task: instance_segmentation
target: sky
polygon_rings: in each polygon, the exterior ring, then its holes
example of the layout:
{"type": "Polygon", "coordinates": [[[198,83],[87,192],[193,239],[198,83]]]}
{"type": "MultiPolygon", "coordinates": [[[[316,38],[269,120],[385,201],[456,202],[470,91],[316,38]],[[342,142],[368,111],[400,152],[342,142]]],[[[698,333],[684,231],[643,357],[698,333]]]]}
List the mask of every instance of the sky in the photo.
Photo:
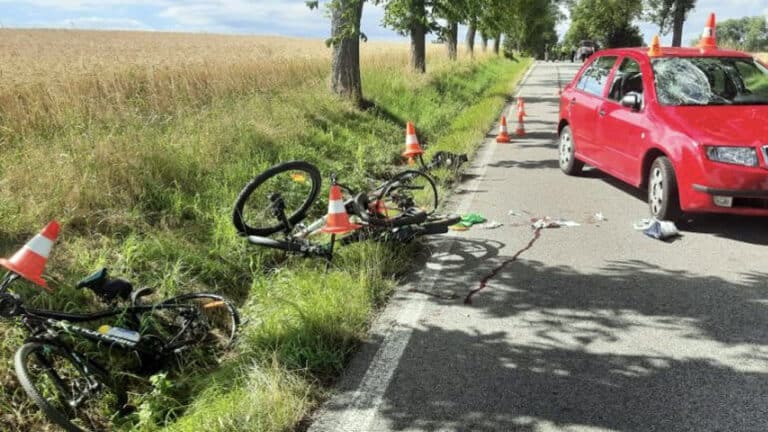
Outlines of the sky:
{"type": "MultiPolygon", "coordinates": [[[[24,27],[140,30],[273,35],[320,38],[327,38],[330,28],[329,21],[324,11],[308,10],[304,0],[0,0],[0,27],[24,27]]],[[[719,20],[747,16],[768,15],[768,0],[698,0],[696,9],[690,14],[684,30],[684,43],[697,39],[710,12],[716,12],[719,20]]],[[[381,26],[383,8],[365,3],[362,29],[371,40],[406,40],[401,36],[381,26]]],[[[638,22],[647,42],[658,32],[658,27],[653,24],[638,22]]],[[[559,33],[563,34],[568,28],[567,19],[558,26],[559,33]]],[[[662,37],[662,43],[670,44],[672,34],[662,37]]]]}

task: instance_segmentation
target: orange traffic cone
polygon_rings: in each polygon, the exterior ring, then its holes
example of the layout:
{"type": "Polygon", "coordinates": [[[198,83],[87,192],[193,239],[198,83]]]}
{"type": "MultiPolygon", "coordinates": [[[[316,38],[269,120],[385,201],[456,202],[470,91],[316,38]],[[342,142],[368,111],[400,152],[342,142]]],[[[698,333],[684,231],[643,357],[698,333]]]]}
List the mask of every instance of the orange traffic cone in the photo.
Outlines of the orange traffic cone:
{"type": "Polygon", "coordinates": [[[524,137],[526,133],[524,123],[524,117],[527,115],[525,111],[525,103],[523,97],[518,97],[517,109],[518,119],[518,124],[516,134],[519,137],[524,137]]]}
{"type": "Polygon", "coordinates": [[[52,221],[38,234],[29,241],[9,259],[0,259],[0,265],[28,280],[44,288],[50,292],[51,291],[46,282],[41,276],[44,270],[49,255],[53,245],[60,231],[60,227],[57,221],[52,221]]]}
{"type": "Polygon", "coordinates": [[[650,47],[648,52],[648,56],[652,58],[662,56],[663,52],[662,51],[659,35],[655,35],[653,39],[650,47]]]}
{"type": "Polygon", "coordinates": [[[415,131],[415,128],[412,122],[408,122],[406,130],[406,151],[401,155],[405,158],[408,158],[409,165],[414,165],[415,161],[414,160],[415,157],[424,154],[424,152],[419,143],[418,138],[415,131]]]}
{"type": "Polygon", "coordinates": [[[511,139],[508,132],[506,116],[502,116],[499,129],[499,134],[497,135],[496,142],[499,143],[510,143],[511,139]]]}
{"type": "Polygon", "coordinates": [[[701,39],[699,42],[698,47],[702,50],[713,49],[717,49],[716,30],[716,17],[714,13],[711,13],[708,19],[701,39]]]}
{"type": "Polygon", "coordinates": [[[329,208],[325,227],[321,231],[325,233],[336,234],[342,234],[359,229],[362,226],[351,223],[344,204],[341,189],[334,181],[331,187],[329,197],[329,208]]]}

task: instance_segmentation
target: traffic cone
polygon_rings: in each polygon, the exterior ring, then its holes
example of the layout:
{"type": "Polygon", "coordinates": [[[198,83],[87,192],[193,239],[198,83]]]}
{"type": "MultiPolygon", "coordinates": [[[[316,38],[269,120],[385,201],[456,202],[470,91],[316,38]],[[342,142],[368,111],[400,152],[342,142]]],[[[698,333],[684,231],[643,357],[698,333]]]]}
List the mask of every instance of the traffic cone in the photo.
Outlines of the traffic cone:
{"type": "Polygon", "coordinates": [[[334,234],[342,234],[359,229],[362,226],[351,223],[344,204],[341,189],[334,181],[331,187],[329,197],[329,208],[325,226],[321,231],[325,233],[334,234]]]}
{"type": "Polygon", "coordinates": [[[511,139],[508,132],[506,116],[502,116],[499,129],[499,134],[497,135],[496,142],[499,143],[510,143],[511,139]]]}
{"type": "Polygon", "coordinates": [[[655,35],[653,39],[650,47],[648,52],[648,56],[652,58],[662,56],[663,52],[661,47],[659,35],[655,35]]]}
{"type": "Polygon", "coordinates": [[[526,133],[524,123],[524,117],[527,115],[525,111],[525,103],[523,97],[518,97],[517,108],[518,120],[518,124],[516,134],[519,137],[524,137],[526,133]]]}
{"type": "Polygon", "coordinates": [[[45,280],[41,277],[53,245],[60,231],[60,227],[57,221],[52,221],[38,234],[29,241],[9,259],[0,259],[0,265],[51,292],[45,280]]]}
{"type": "Polygon", "coordinates": [[[413,166],[415,162],[414,159],[415,157],[424,154],[424,150],[420,146],[417,135],[416,136],[415,128],[412,122],[408,122],[406,130],[406,147],[405,152],[401,155],[405,158],[408,158],[409,165],[413,166]]]}
{"type": "Polygon", "coordinates": [[[711,13],[708,19],[701,39],[699,42],[698,47],[702,50],[713,49],[717,49],[716,30],[716,17],[714,13],[711,13]]]}

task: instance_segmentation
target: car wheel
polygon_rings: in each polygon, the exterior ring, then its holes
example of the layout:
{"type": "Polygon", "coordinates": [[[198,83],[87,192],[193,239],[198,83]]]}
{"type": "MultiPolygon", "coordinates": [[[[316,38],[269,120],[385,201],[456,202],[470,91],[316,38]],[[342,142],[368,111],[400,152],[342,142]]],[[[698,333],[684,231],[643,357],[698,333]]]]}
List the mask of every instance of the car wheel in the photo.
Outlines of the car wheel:
{"type": "Polygon", "coordinates": [[[559,165],[561,170],[568,175],[578,175],[582,170],[584,163],[578,160],[575,155],[575,147],[571,130],[569,126],[564,126],[560,133],[559,148],[559,165]]]}
{"type": "Polygon", "coordinates": [[[651,167],[648,182],[648,200],[650,212],[652,216],[659,220],[669,220],[674,221],[678,219],[681,215],[678,190],[674,169],[668,158],[664,156],[657,157],[651,167]]]}

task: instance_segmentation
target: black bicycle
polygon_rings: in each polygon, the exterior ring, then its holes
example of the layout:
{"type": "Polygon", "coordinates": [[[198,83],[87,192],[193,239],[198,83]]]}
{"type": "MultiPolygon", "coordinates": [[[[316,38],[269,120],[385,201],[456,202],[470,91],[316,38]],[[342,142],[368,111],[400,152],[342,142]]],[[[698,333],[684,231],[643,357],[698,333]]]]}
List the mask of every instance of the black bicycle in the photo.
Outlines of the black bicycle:
{"type": "MultiPolygon", "coordinates": [[[[232,216],[235,228],[253,244],[308,256],[315,256],[331,260],[336,236],[327,243],[312,242],[310,238],[319,233],[325,224],[325,217],[320,217],[308,223],[304,223],[320,191],[322,181],[319,170],[313,165],[304,161],[293,161],[276,165],[258,175],[245,186],[236,199],[232,216]],[[282,233],[282,239],[270,238],[277,233],[282,233]]],[[[345,208],[348,214],[356,218],[363,228],[337,239],[343,244],[366,240],[410,242],[418,236],[447,233],[449,226],[456,224],[461,219],[457,216],[438,214],[438,189],[434,180],[426,172],[410,170],[399,173],[390,180],[374,188],[369,192],[357,192],[345,185],[339,185],[345,194],[345,208]]],[[[336,183],[336,177],[332,175],[332,182],[336,183]]]]}
{"type": "Polygon", "coordinates": [[[207,293],[185,294],[152,304],[145,304],[140,300],[154,291],[146,287],[135,291],[129,282],[119,279],[109,279],[105,268],[94,273],[79,283],[76,287],[89,289],[111,306],[104,311],[80,314],[38,309],[27,307],[18,295],[10,291],[10,285],[21,277],[13,272],[7,273],[0,283],[0,318],[15,320],[25,327],[28,333],[24,343],[16,352],[14,360],[16,374],[23,389],[49,420],[67,431],[96,431],[108,429],[113,419],[131,411],[126,392],[120,381],[105,367],[79,350],[85,341],[94,342],[99,350],[117,349],[141,358],[142,367],[162,365],[171,357],[178,357],[193,347],[203,348],[209,355],[220,356],[233,344],[240,322],[239,314],[231,302],[222,296],[207,293]],[[105,321],[118,322],[119,326],[103,324],[95,330],[82,325],[89,323],[99,323],[105,321]]]}

